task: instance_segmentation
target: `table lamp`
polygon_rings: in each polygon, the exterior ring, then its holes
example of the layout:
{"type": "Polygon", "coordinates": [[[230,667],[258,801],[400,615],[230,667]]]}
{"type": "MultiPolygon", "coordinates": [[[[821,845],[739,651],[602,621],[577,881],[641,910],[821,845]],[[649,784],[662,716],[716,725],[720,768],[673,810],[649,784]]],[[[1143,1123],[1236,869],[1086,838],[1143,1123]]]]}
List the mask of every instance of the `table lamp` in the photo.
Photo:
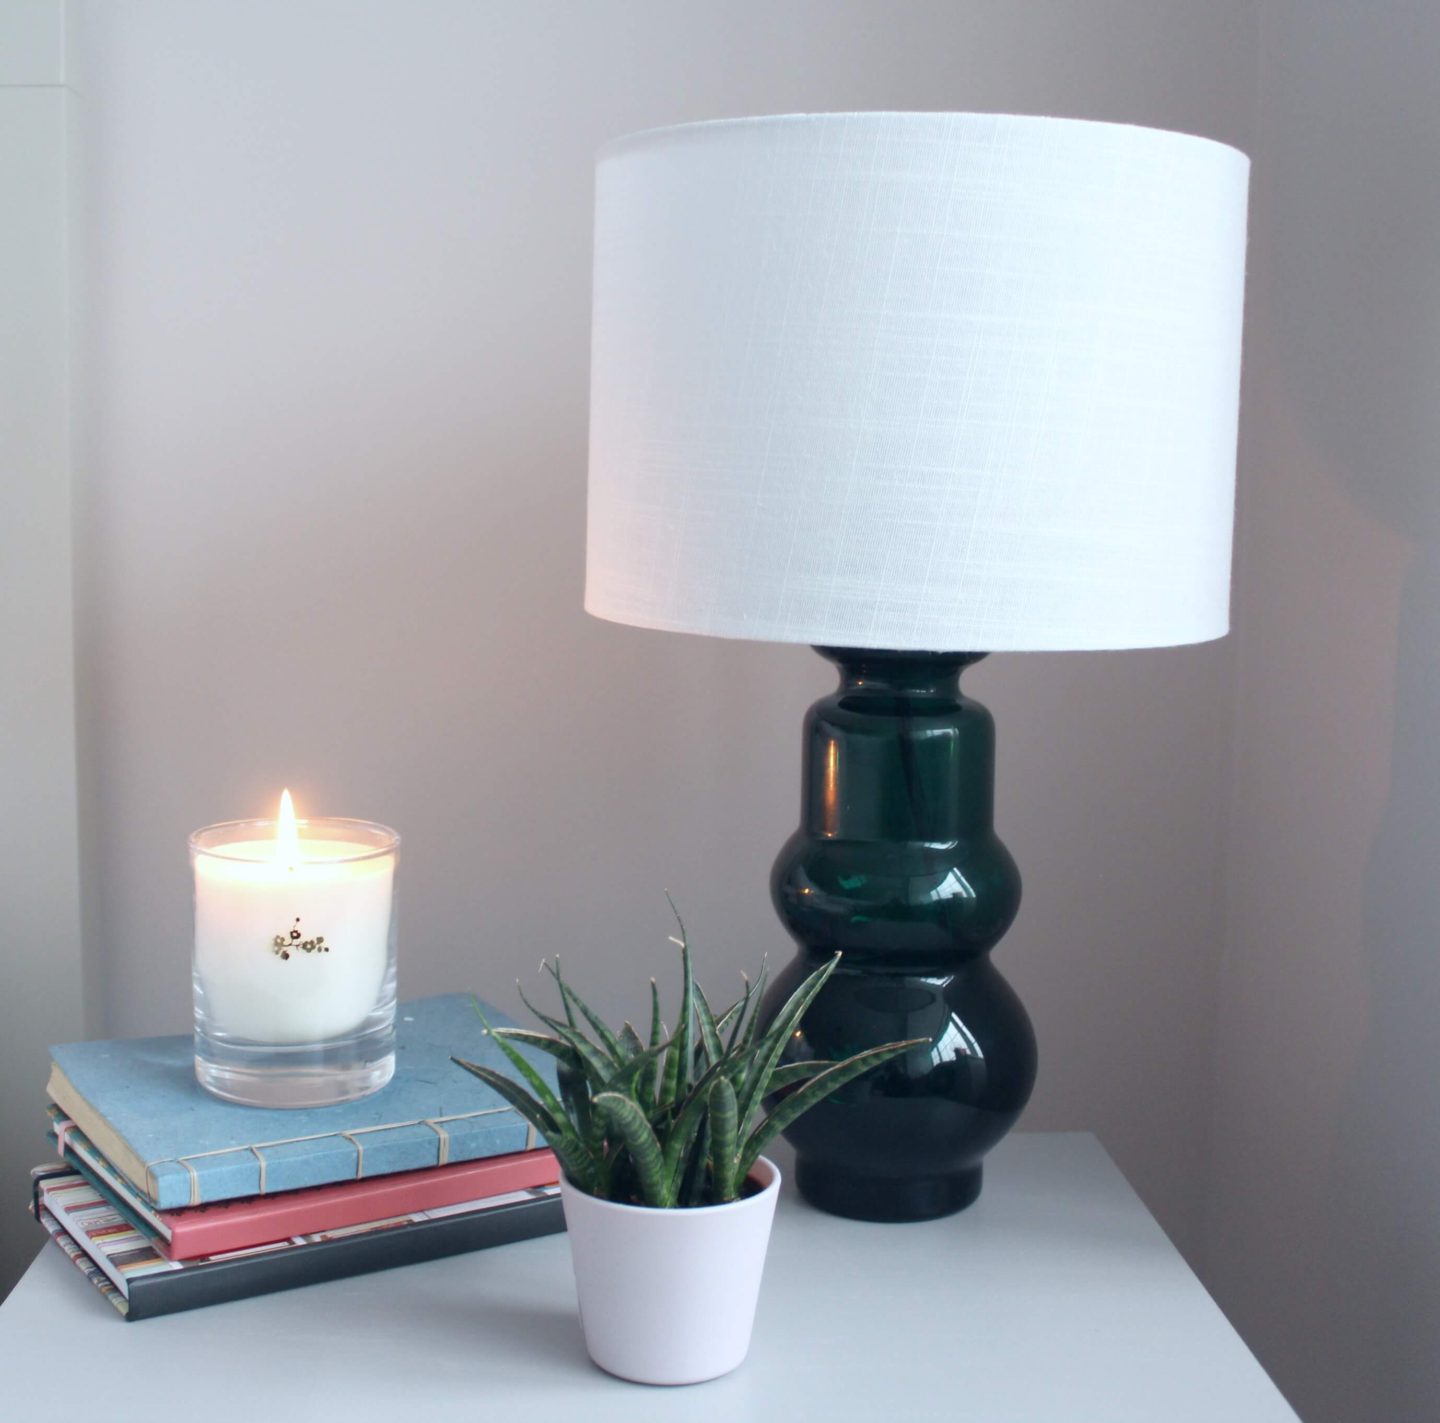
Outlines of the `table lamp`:
{"type": "Polygon", "coordinates": [[[925,113],[794,115],[690,124],[624,137],[601,150],[597,171],[586,599],[591,614],[637,627],[813,645],[839,668],[839,687],[807,714],[801,821],[772,872],[772,898],[800,953],[771,987],[779,1002],[808,968],[841,951],[841,966],[805,1017],[790,1056],[826,1059],[904,1037],[930,1042],[857,1082],[792,1130],[799,1190],[822,1210],[869,1220],[922,1220],[960,1210],[979,1195],[983,1156],[1019,1118],[1036,1076],[1035,1038],[1024,1009],[989,957],[1019,908],[1019,873],[992,826],[993,719],[958,687],[961,669],[992,651],[1141,648],[1202,642],[1227,632],[1249,160],[1213,140],[1134,126],[1036,117],[925,113]]]}

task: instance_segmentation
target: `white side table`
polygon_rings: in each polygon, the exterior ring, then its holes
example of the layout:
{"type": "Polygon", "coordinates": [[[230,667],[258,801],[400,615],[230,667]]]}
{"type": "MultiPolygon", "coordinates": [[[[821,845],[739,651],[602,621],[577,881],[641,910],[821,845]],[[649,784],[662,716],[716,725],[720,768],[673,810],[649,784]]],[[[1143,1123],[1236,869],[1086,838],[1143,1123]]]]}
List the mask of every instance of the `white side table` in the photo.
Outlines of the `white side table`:
{"type": "Polygon", "coordinates": [[[564,1235],[134,1324],[125,1324],[57,1250],[47,1245],[0,1311],[0,1414],[18,1420],[67,1410],[113,1420],[191,1417],[221,1423],[273,1418],[351,1423],[500,1419],[706,1420],[968,1420],[989,1423],[1297,1423],[1294,1414],[1093,1137],[1085,1134],[1018,1134],[989,1157],[981,1201],[955,1218],[921,1225],[865,1225],[821,1215],[787,1192],[777,1217],[751,1356],[741,1371],[709,1384],[666,1390],[623,1384],[595,1370],[583,1350],[564,1235]]]}

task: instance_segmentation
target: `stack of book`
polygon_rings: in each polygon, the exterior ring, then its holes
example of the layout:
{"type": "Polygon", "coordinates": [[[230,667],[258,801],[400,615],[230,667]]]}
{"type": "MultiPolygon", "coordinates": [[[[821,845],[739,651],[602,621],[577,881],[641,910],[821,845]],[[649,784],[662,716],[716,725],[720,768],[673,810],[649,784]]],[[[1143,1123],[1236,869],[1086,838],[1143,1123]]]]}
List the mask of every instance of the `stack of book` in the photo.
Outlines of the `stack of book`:
{"type": "MultiPolygon", "coordinates": [[[[525,1121],[477,1078],[451,1063],[451,1055],[504,1067],[469,995],[445,995],[399,1005],[396,1077],[377,1094],[338,1106],[296,1110],[251,1109],[212,1098],[194,1080],[189,1036],[70,1044],[53,1049],[48,1091],[51,1131],[61,1161],[32,1171],[32,1211],[54,1241],[128,1321],[562,1231],[557,1162],[525,1121]]],[[[505,1016],[479,1004],[490,1023],[509,1025],[505,1016]]],[[[548,1058],[534,1064],[554,1082],[548,1058]]]]}

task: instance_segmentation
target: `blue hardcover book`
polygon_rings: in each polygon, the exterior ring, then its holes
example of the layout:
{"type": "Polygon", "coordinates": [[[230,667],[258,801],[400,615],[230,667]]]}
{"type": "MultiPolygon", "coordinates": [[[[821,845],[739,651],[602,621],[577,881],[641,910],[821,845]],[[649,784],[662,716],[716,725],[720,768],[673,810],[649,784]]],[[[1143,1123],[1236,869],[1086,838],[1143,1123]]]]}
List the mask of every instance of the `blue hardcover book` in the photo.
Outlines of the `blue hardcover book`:
{"type": "MultiPolygon", "coordinates": [[[[452,1055],[506,1070],[505,1060],[484,1029],[474,997],[455,993],[400,1004],[397,1016],[397,1058],[394,1079],[381,1091],[355,1101],[322,1108],[272,1109],[241,1106],[210,1096],[195,1081],[190,1035],[77,1043],[53,1047],[48,1095],[152,1204],[163,1210],[471,1160],[525,1150],[538,1145],[530,1126],[488,1086],[450,1061],[452,1055]]],[[[526,1054],[554,1086],[554,1062],[543,1054],[526,1054]]],[[[485,1004],[478,1007],[495,1026],[512,1026],[512,1020],[485,1004]]]]}

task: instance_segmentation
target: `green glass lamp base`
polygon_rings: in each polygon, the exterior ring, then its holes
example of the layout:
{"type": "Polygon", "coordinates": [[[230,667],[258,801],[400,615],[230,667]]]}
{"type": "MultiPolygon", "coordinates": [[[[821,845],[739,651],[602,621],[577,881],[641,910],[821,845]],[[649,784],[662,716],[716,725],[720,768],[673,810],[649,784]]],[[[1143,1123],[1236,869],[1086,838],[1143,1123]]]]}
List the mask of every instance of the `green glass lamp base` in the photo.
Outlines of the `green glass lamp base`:
{"type": "Polygon", "coordinates": [[[814,1205],[833,1214],[878,1221],[924,1220],[953,1213],[973,1203],[981,1189],[981,1158],[1015,1123],[1028,1100],[1036,1075],[1035,1036],[1020,1000],[990,961],[990,951],[1012,923],[1020,902],[1019,871],[993,828],[994,727],[988,710],[959,692],[959,673],[983,654],[919,653],[819,648],[842,671],[838,690],[814,705],[807,716],[802,823],[778,857],[771,879],[775,906],[801,952],[775,979],[764,1006],[773,1015],[806,973],[840,952],[841,964],[808,1010],[786,1055],[790,1060],[837,1059],[884,1042],[919,1038],[927,1043],[857,1080],[795,1122],[785,1135],[795,1145],[797,1186],[814,1205]]]}
{"type": "Polygon", "coordinates": [[[973,1203],[981,1193],[983,1167],[977,1166],[953,1174],[931,1177],[920,1176],[893,1180],[854,1172],[801,1158],[796,1163],[796,1185],[805,1199],[827,1213],[852,1219],[891,1223],[916,1222],[952,1215],[973,1203]]]}

